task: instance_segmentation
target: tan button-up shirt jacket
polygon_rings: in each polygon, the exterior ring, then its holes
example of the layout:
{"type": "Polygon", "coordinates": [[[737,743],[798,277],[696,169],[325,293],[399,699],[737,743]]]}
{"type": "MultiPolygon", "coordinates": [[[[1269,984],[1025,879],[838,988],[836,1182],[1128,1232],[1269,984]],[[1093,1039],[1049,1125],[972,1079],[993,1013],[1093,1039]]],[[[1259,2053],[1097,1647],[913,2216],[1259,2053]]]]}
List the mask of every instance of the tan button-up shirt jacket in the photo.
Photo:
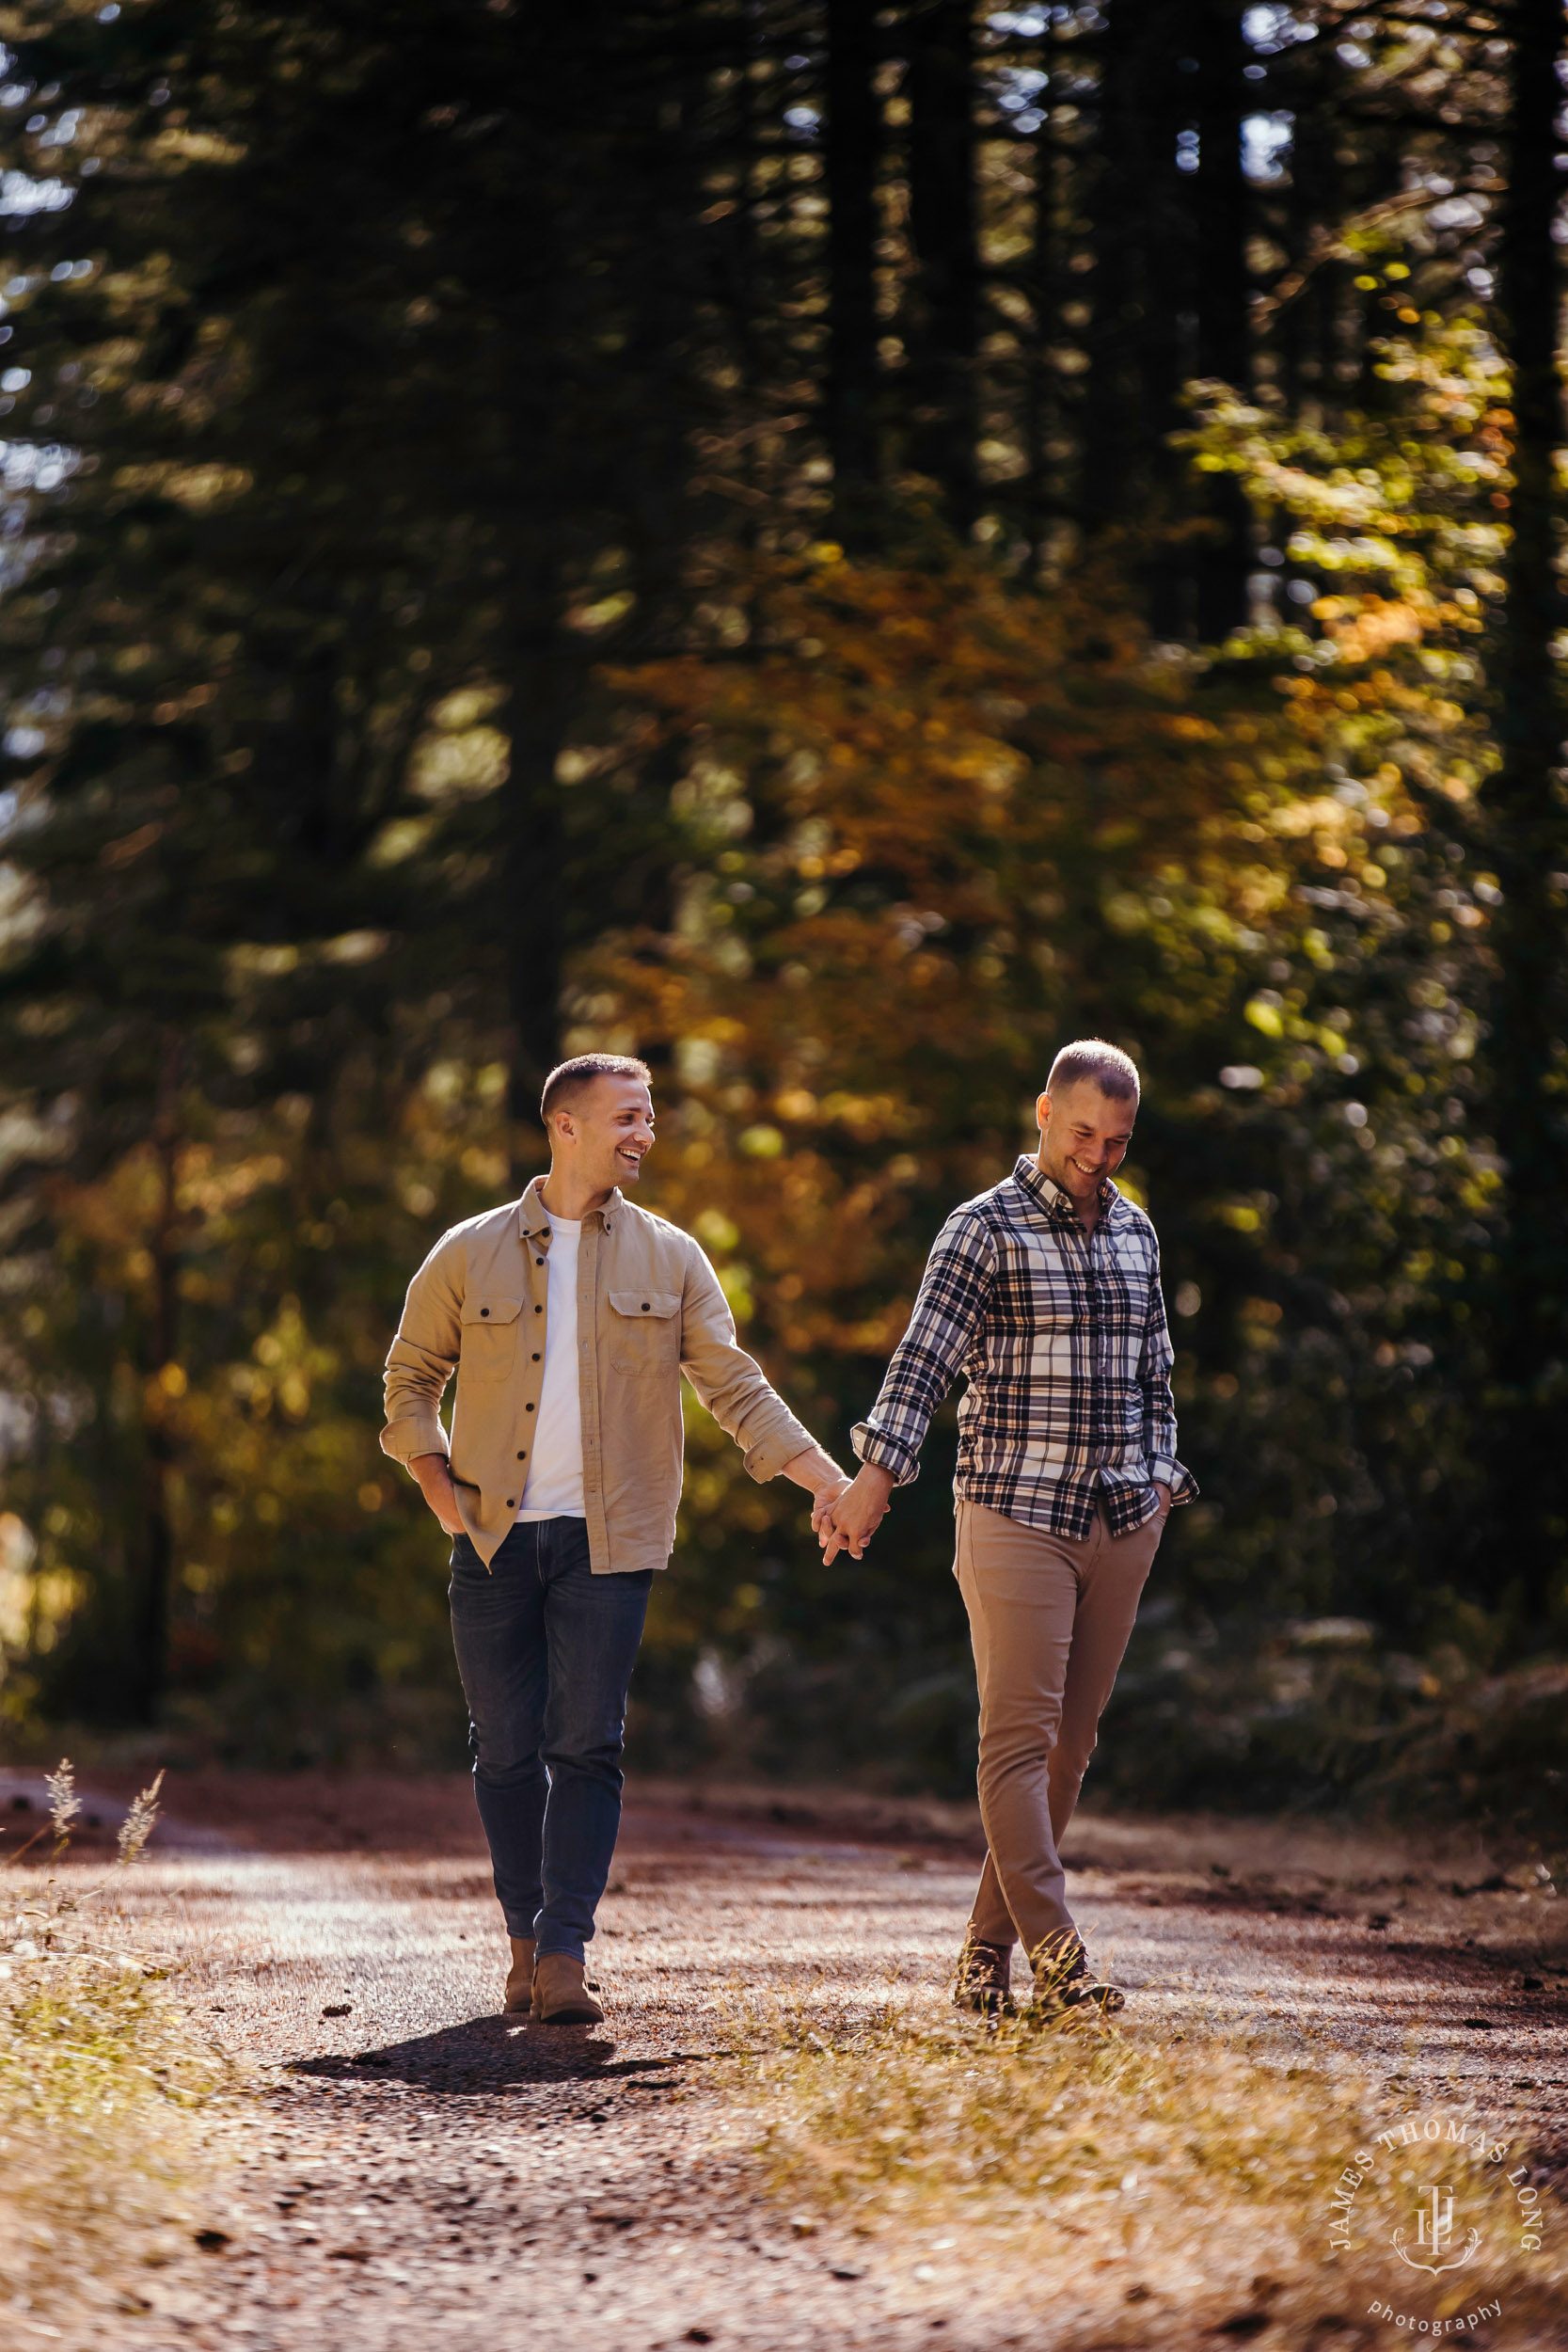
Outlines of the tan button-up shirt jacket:
{"type": "MultiPolygon", "coordinates": [[[[593,1571],[598,1574],[665,1568],[673,1549],[683,1470],[682,1372],[717,1422],[745,1450],[745,1468],[764,1483],[816,1442],[738,1344],[729,1307],[706,1254],[687,1233],[626,1200],[617,1189],[581,1222],[578,1310],[584,1497],[593,1571]]],[[[531,1452],[543,1379],[550,1230],[535,1178],[521,1199],[472,1218],[444,1234],[413,1279],[386,1367],[383,1451],[404,1463],[424,1453],[449,1453],[460,1517],[487,1566],[515,1522],[531,1452]],[[450,1440],[439,1418],[439,1402],[454,1370],[458,1374],[450,1440]]]]}

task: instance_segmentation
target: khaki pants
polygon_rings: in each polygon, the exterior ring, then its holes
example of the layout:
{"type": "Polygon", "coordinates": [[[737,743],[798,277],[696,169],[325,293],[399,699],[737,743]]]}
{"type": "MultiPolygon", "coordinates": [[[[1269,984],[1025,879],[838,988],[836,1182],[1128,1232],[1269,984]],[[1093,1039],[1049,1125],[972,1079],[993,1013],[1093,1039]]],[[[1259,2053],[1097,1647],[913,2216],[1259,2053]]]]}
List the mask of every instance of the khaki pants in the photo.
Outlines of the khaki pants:
{"type": "Polygon", "coordinates": [[[961,1498],[957,1506],[956,1574],[968,1610],[980,1697],[978,1795],[989,1851],[969,1925],[973,1939],[1007,1948],[1020,1939],[1031,1963],[1076,1942],[1058,1848],[1073,1810],[1163,1530],[1159,1516],[1126,1536],[1113,1537],[1101,1512],[1086,1539],[1054,1536],[961,1498]]]}

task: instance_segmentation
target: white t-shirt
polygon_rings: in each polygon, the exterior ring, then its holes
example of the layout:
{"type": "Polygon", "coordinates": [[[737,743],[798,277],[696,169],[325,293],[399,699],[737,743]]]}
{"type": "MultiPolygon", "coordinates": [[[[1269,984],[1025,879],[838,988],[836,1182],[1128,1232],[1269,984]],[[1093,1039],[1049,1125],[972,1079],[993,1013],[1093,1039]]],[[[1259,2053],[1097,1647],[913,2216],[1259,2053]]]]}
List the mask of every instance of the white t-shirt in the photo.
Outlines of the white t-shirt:
{"type": "Polygon", "coordinates": [[[562,1516],[585,1518],[578,1336],[578,1269],[581,1222],[565,1220],[546,1212],[552,1237],[548,1252],[545,1358],[537,1422],[517,1521],[532,1521],[562,1516]]]}

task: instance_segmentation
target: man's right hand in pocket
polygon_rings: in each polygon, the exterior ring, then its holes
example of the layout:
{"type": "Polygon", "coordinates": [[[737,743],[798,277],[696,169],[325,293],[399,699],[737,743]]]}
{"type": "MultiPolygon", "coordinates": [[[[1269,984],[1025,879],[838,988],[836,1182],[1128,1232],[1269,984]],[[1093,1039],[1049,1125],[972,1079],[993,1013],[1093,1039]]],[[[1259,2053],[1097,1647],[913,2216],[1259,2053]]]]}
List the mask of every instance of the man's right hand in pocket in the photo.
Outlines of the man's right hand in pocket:
{"type": "Polygon", "coordinates": [[[429,1507],[446,1532],[455,1536],[467,1533],[457,1504],[448,1456],[440,1452],[416,1456],[407,1464],[429,1507]]]}

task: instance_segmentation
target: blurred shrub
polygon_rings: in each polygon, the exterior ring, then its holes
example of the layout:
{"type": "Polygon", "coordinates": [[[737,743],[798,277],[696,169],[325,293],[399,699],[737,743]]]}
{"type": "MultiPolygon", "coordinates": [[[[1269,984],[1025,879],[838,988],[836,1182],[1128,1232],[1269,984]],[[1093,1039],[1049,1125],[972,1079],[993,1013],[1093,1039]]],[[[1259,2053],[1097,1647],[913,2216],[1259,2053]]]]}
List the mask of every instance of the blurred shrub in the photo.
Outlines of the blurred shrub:
{"type": "Polygon", "coordinates": [[[1548,1659],[1490,1674],[1483,1663],[1498,1636],[1477,1612],[1462,1611],[1448,1636],[1418,1657],[1390,1646],[1381,1629],[1365,1618],[1290,1620],[1240,1612],[1218,1621],[1182,1617],[1174,1599],[1145,1605],[1106,1718],[1088,1787],[1115,1802],[1156,1807],[1176,1804],[1262,1811],[1352,1804],[1402,1819],[1476,1823],[1508,1847],[1534,1851],[1560,1875],[1568,1802],[1568,1661],[1548,1659]]]}

